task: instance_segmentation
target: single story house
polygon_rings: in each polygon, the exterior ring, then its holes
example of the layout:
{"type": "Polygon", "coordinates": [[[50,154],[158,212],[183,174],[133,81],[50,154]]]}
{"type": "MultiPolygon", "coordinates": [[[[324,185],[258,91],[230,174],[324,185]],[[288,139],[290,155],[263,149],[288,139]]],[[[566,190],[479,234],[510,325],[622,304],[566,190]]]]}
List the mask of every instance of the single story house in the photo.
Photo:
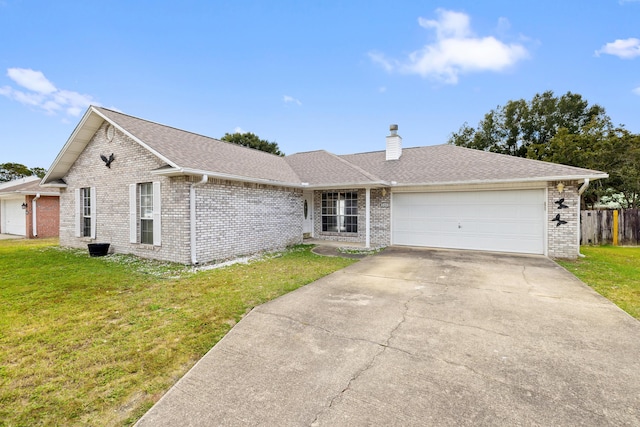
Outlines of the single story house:
{"type": "Polygon", "coordinates": [[[30,176],[0,184],[0,233],[24,236],[28,238],[34,238],[57,237],[59,232],[59,196],[60,192],[58,188],[47,188],[40,185],[40,179],[36,176],[30,176]]]}
{"type": "Polygon", "coordinates": [[[445,145],[402,148],[402,140],[393,124],[382,150],[341,156],[322,150],[281,157],[123,114],[109,109],[90,106],[43,179],[42,185],[60,188],[60,241],[62,246],[85,247],[89,242],[110,243],[113,251],[183,263],[206,263],[277,249],[302,242],[303,236],[373,247],[402,245],[540,254],[551,257],[574,258],[579,254],[579,225],[580,193],[594,180],[609,176],[602,172],[445,145]]]}

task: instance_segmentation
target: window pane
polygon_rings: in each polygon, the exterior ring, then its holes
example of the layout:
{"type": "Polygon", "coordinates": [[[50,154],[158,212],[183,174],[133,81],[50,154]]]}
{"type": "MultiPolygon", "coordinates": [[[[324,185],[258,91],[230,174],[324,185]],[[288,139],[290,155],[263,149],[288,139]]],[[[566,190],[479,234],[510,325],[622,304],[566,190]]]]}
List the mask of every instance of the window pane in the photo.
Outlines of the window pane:
{"type": "Polygon", "coordinates": [[[322,224],[322,231],[335,232],[346,232],[357,233],[358,197],[358,192],[347,192],[343,193],[337,192],[327,192],[322,194],[321,204],[322,224]]]}
{"type": "Polygon", "coordinates": [[[146,219],[153,219],[153,183],[144,183],[140,185],[140,217],[146,219]]]}
{"type": "Polygon", "coordinates": [[[333,216],[326,216],[322,218],[322,231],[334,232],[338,232],[337,221],[337,217],[333,216]]]}
{"type": "Polygon", "coordinates": [[[141,219],[141,243],[146,244],[153,244],[153,220],[141,219]]]}
{"type": "Polygon", "coordinates": [[[84,237],[90,237],[91,235],[91,218],[89,217],[84,217],[83,220],[83,229],[82,233],[84,237]]]}

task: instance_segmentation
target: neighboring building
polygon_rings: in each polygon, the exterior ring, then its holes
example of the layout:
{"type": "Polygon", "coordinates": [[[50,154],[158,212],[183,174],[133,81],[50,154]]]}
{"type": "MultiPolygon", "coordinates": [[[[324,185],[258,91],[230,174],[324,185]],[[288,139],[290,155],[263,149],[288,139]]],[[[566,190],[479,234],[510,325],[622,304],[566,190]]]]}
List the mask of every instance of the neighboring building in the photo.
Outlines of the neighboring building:
{"type": "Polygon", "coordinates": [[[31,176],[0,184],[0,233],[17,235],[32,238],[57,237],[59,232],[59,189],[40,187],[40,179],[36,176],[31,176]]]}
{"type": "Polygon", "coordinates": [[[404,148],[395,125],[386,139],[386,150],[348,155],[335,155],[322,150],[281,157],[147,121],[100,107],[90,107],[50,168],[41,184],[60,188],[61,208],[60,241],[63,246],[81,247],[91,242],[110,243],[114,251],[183,263],[207,263],[284,247],[301,242],[304,236],[370,246],[404,245],[539,254],[573,259],[578,253],[580,193],[592,180],[608,177],[606,173],[446,145],[404,148]]]}

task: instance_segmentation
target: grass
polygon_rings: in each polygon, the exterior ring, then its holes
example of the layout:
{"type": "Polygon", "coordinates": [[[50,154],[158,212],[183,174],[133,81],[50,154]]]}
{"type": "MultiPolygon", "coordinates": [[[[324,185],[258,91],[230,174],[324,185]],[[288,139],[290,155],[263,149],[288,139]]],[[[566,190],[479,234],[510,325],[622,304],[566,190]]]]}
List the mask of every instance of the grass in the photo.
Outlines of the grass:
{"type": "Polygon", "coordinates": [[[86,252],[59,248],[54,240],[0,241],[0,426],[65,425],[128,425],[134,423],[148,409],[251,308],[295,289],[354,262],[347,259],[318,256],[310,252],[310,246],[300,246],[262,260],[213,270],[197,272],[180,265],[147,261],[130,256],[115,255],[92,259],[86,252]]]}
{"type": "Polygon", "coordinates": [[[586,257],[575,261],[559,261],[559,263],[595,290],[635,318],[640,320],[640,247],[587,246],[582,246],[581,251],[586,257]]]}

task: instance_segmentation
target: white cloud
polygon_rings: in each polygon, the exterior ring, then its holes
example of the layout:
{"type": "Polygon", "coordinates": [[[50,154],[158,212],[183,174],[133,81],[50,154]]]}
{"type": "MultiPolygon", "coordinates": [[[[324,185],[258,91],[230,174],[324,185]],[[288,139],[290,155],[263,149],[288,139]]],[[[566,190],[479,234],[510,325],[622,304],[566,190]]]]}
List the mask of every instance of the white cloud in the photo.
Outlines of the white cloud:
{"type": "Polygon", "coordinates": [[[387,91],[387,87],[383,86],[381,86],[378,88],[378,92],[381,93],[385,93],[387,91]]]}
{"type": "Polygon", "coordinates": [[[596,56],[598,56],[603,53],[616,56],[623,59],[631,59],[640,55],[640,39],[636,38],[629,38],[627,39],[618,39],[613,42],[605,44],[603,47],[595,52],[596,56]]]}
{"type": "Polygon", "coordinates": [[[640,87],[638,87],[634,89],[631,91],[635,94],[640,96],[640,87]]]}
{"type": "Polygon", "coordinates": [[[39,108],[48,114],[56,114],[61,111],[70,116],[78,116],[90,105],[99,105],[90,95],[82,94],[72,91],[61,89],[57,89],[54,84],[47,79],[42,72],[29,69],[17,68],[9,68],[6,75],[19,86],[25,90],[16,89],[9,86],[3,86],[0,90],[0,95],[7,97],[28,106],[39,108]]]}
{"type": "Polygon", "coordinates": [[[299,106],[303,105],[302,104],[301,101],[297,99],[287,95],[284,95],[283,97],[283,101],[286,103],[293,103],[299,106]]]}
{"type": "MultiPolygon", "coordinates": [[[[435,41],[409,54],[405,60],[401,61],[390,59],[378,52],[370,52],[369,56],[372,61],[383,67],[386,71],[391,72],[395,71],[410,74],[416,74],[426,78],[433,78],[449,84],[457,84],[460,74],[485,71],[501,71],[528,57],[528,50],[520,44],[508,43],[503,42],[492,36],[480,37],[475,35],[471,28],[469,15],[459,12],[437,9],[437,20],[418,19],[419,25],[428,30],[435,30],[435,41]]],[[[501,30],[507,28],[508,21],[504,18],[500,18],[498,25],[501,30]]]]}
{"type": "Polygon", "coordinates": [[[239,133],[243,134],[246,133],[241,127],[235,127],[234,129],[234,133],[239,133]]]}
{"type": "Polygon", "coordinates": [[[29,69],[14,68],[10,68],[7,73],[8,77],[15,81],[19,85],[31,91],[43,94],[49,94],[55,92],[56,90],[55,86],[44,76],[42,72],[29,69]]]}

